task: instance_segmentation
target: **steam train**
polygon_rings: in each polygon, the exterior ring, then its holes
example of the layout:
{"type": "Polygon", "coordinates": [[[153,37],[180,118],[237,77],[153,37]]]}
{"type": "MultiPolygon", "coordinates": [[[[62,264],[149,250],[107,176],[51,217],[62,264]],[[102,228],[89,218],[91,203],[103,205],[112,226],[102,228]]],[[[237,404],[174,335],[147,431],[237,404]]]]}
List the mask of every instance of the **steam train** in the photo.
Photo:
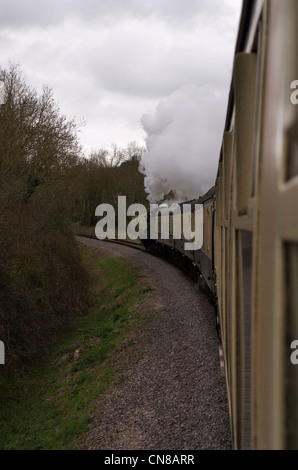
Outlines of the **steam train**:
{"type": "Polygon", "coordinates": [[[224,359],[224,367],[228,396],[232,437],[235,449],[298,449],[298,361],[292,360],[298,335],[298,111],[296,87],[298,81],[298,0],[244,0],[235,51],[231,86],[215,185],[202,197],[187,204],[203,204],[203,245],[200,250],[185,251],[183,241],[170,236],[166,241],[159,232],[157,240],[148,240],[147,250],[158,250],[166,256],[184,263],[187,268],[203,278],[216,299],[224,359]]]}

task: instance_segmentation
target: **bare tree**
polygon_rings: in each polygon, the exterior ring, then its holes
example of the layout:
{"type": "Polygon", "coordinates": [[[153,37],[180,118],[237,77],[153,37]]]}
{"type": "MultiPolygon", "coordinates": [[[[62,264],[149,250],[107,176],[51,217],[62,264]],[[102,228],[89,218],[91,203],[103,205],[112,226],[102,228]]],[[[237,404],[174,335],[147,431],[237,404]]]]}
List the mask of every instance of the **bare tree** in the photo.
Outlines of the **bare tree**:
{"type": "Polygon", "coordinates": [[[35,357],[46,355],[49,344],[54,334],[76,314],[82,313],[84,306],[84,277],[71,227],[71,216],[76,193],[79,187],[78,179],[73,177],[79,166],[81,151],[77,136],[78,126],[74,120],[68,120],[60,111],[54,100],[52,91],[45,87],[40,97],[35,90],[28,86],[19,66],[11,65],[9,69],[0,71],[0,78],[5,84],[5,103],[0,106],[0,333],[6,346],[8,361],[12,367],[16,361],[29,362],[35,357]]]}

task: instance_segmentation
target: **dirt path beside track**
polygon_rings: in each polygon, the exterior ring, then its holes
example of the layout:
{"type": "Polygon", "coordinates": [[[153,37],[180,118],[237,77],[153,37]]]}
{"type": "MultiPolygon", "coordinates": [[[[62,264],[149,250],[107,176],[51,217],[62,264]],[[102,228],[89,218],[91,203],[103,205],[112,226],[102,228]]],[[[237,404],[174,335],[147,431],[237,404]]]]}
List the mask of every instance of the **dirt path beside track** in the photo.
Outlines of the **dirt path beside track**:
{"type": "Polygon", "coordinates": [[[150,323],[150,341],[143,342],[140,358],[127,368],[124,381],[99,398],[92,423],[80,446],[83,449],[120,450],[174,450],[231,449],[231,443],[227,396],[224,379],[221,374],[220,368],[214,310],[209,298],[201,292],[196,284],[177,268],[160,259],[146,253],[123,246],[91,239],[77,238],[82,242],[117,254],[142,267],[144,273],[153,280],[156,286],[155,300],[161,303],[161,307],[150,323]]]}

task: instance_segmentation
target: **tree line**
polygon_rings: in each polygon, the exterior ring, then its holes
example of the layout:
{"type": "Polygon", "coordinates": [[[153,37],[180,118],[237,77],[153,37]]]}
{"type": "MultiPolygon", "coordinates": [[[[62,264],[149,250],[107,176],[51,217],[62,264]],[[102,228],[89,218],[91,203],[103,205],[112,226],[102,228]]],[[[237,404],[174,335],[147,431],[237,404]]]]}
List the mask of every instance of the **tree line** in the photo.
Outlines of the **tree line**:
{"type": "Polygon", "coordinates": [[[127,196],[127,205],[138,203],[148,205],[144,188],[144,175],[139,171],[140,161],[145,149],[132,142],[130,142],[125,149],[119,148],[114,144],[111,151],[104,149],[91,152],[90,158],[84,158],[81,162],[81,177],[82,187],[80,193],[82,199],[78,205],[81,212],[77,217],[81,224],[87,226],[94,226],[98,218],[95,217],[95,209],[99,204],[106,203],[117,207],[118,196],[127,196]]]}
{"type": "Polygon", "coordinates": [[[126,195],[129,204],[136,202],[146,204],[146,194],[144,190],[144,176],[139,171],[139,161],[145,149],[132,142],[123,150],[114,144],[111,150],[102,149],[94,151],[89,156],[85,156],[79,142],[80,124],[62,114],[54,99],[52,90],[44,86],[41,95],[28,85],[19,66],[11,65],[6,69],[0,69],[0,79],[5,85],[5,95],[4,104],[0,105],[0,338],[5,344],[7,370],[15,370],[28,364],[39,364],[47,360],[49,350],[59,331],[68,325],[75,316],[85,314],[88,310],[88,276],[81,264],[80,255],[73,228],[75,223],[90,226],[96,224],[95,209],[102,202],[115,204],[119,195],[126,195]]]}

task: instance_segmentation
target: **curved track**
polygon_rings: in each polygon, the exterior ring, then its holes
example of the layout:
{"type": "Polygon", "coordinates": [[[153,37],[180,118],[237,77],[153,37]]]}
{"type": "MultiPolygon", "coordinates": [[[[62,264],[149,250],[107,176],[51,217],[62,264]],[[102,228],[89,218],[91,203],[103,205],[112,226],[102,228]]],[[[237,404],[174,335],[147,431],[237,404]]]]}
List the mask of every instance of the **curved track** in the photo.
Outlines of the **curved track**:
{"type": "Polygon", "coordinates": [[[108,239],[103,240],[99,240],[96,236],[92,235],[76,233],[76,237],[83,238],[85,238],[100,241],[106,243],[112,243],[120,245],[126,246],[143,251],[146,251],[144,247],[141,243],[139,243],[129,240],[108,239]]]}
{"type": "Polygon", "coordinates": [[[153,313],[149,323],[150,329],[149,335],[150,341],[141,342],[141,351],[137,348],[137,359],[123,371],[125,378],[124,382],[99,399],[93,423],[86,435],[81,447],[85,449],[144,450],[174,450],[231,449],[230,426],[225,381],[221,374],[218,351],[218,340],[215,325],[214,308],[205,294],[199,290],[198,285],[179,269],[163,260],[122,244],[109,243],[95,239],[78,237],[79,241],[122,256],[141,267],[144,273],[154,281],[156,289],[152,294],[152,302],[159,302],[160,306],[158,312],[153,313]]]}

